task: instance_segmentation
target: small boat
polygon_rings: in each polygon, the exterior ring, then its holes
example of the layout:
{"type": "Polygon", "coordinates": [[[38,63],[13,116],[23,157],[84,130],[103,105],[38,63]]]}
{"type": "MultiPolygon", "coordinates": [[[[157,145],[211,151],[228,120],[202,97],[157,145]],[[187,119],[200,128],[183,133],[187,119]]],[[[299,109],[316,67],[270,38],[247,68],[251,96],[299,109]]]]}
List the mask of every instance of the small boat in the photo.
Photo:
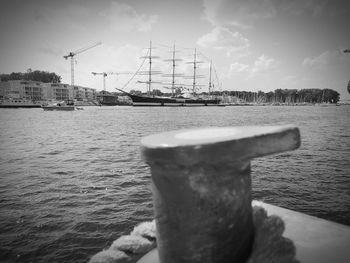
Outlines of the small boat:
{"type": "Polygon", "coordinates": [[[74,111],[75,109],[75,107],[73,103],[69,101],[68,102],[62,101],[63,102],[58,102],[51,104],[50,104],[43,106],[42,107],[44,111],[74,111]]]}

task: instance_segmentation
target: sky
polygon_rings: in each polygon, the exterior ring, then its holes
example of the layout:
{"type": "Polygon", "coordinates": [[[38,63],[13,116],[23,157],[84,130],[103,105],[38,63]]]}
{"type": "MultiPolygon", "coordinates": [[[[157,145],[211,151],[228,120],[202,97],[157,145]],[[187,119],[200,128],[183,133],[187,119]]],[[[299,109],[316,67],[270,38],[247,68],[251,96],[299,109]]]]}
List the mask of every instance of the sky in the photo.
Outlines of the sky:
{"type": "MultiPolygon", "coordinates": [[[[132,74],[119,74],[147,70],[149,63],[141,57],[147,55],[152,40],[152,55],[160,57],[153,59],[153,69],[170,74],[172,69],[171,62],[165,60],[172,57],[171,51],[175,43],[177,60],[176,72],[190,76],[193,72],[193,58],[195,48],[198,55],[198,83],[203,84],[200,91],[207,91],[210,59],[213,64],[212,76],[217,90],[260,91],[268,92],[277,89],[329,88],[339,92],[342,99],[350,99],[346,88],[350,77],[350,53],[343,53],[344,49],[350,49],[350,1],[346,0],[180,0],[173,1],[169,0],[64,0],[56,1],[34,0],[0,0],[0,73],[25,72],[29,69],[53,72],[62,77],[62,82],[70,84],[71,80],[70,60],[62,57],[79,49],[89,47],[101,40],[102,44],[89,49],[75,56],[75,84],[100,90],[104,89],[102,75],[94,75],[90,72],[111,72],[106,78],[106,90],[113,91],[117,88],[122,88],[127,91],[134,89],[146,91],[146,86],[137,82],[138,78],[132,78],[132,74]]],[[[191,80],[184,78],[176,78],[177,83],[186,83],[191,80]]],[[[153,75],[154,81],[161,77],[153,75]]],[[[153,87],[162,90],[162,85],[153,87]]]]}

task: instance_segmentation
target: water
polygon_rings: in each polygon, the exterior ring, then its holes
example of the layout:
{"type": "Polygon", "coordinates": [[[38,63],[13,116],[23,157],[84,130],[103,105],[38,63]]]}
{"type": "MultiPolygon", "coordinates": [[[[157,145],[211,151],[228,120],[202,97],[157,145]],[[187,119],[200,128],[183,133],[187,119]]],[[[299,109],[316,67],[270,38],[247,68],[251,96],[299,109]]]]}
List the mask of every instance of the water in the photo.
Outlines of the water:
{"type": "Polygon", "coordinates": [[[0,109],[0,261],[9,262],[85,262],[95,253],[107,247],[122,234],[129,233],[137,223],[153,219],[149,168],[142,162],[139,149],[142,136],[169,130],[202,126],[226,126],[294,124],[301,128],[302,146],[298,150],[258,159],[252,161],[253,197],[266,202],[345,224],[350,225],[350,166],[349,162],[350,146],[350,106],[330,107],[305,106],[301,107],[252,107],[235,107],[161,108],[105,107],[86,107],[84,111],[66,112],[45,112],[40,109],[0,109]]]}

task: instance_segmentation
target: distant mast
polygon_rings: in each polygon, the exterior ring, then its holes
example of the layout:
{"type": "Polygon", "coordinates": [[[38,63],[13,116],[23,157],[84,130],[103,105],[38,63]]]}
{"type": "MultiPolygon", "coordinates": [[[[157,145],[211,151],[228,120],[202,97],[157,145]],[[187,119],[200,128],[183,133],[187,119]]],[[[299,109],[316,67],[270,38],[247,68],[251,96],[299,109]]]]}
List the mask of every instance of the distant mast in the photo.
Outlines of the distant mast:
{"type": "Polygon", "coordinates": [[[192,81],[193,79],[192,86],[192,91],[194,96],[196,94],[196,90],[198,86],[204,86],[202,85],[198,85],[196,81],[198,78],[202,78],[205,76],[199,75],[197,73],[197,68],[198,68],[197,64],[202,63],[204,62],[202,61],[198,61],[197,58],[197,52],[195,47],[194,53],[194,57],[193,62],[192,62],[188,62],[192,64],[193,63],[193,72],[192,81]]]}
{"type": "Polygon", "coordinates": [[[172,96],[174,96],[175,86],[175,69],[176,65],[175,60],[175,41],[173,45],[173,50],[172,65],[172,90],[171,88],[172,92],[172,96]]]}
{"type": "Polygon", "coordinates": [[[149,60],[149,70],[147,71],[141,71],[137,73],[140,75],[148,75],[148,80],[146,81],[138,81],[138,83],[146,83],[147,85],[147,95],[150,96],[152,91],[152,87],[151,84],[156,82],[152,81],[152,75],[156,74],[160,74],[160,71],[152,71],[152,59],[157,58],[158,58],[157,56],[153,56],[152,53],[152,41],[150,41],[150,43],[148,55],[140,57],[149,60]]]}
{"type": "MultiPolygon", "coordinates": [[[[163,74],[163,77],[171,77],[172,79],[170,84],[169,83],[165,85],[170,85],[170,89],[171,89],[172,96],[175,96],[176,94],[176,87],[180,84],[176,84],[175,79],[177,77],[183,76],[184,75],[180,73],[176,73],[176,62],[178,61],[182,61],[182,59],[177,59],[176,56],[176,50],[175,43],[174,41],[172,52],[171,50],[172,56],[172,58],[170,59],[166,59],[163,61],[167,61],[172,62],[172,70],[171,74],[163,74]]],[[[164,87],[169,89],[169,87],[164,86],[164,87]]]]}
{"type": "Polygon", "coordinates": [[[148,91],[147,93],[149,97],[150,95],[151,90],[152,74],[152,41],[150,41],[149,54],[149,76],[148,87],[148,91]]]}
{"type": "Polygon", "coordinates": [[[210,62],[210,66],[209,81],[209,97],[211,95],[212,83],[211,78],[212,80],[212,59],[210,62]]]}
{"type": "Polygon", "coordinates": [[[194,63],[193,72],[193,95],[195,94],[196,82],[196,71],[197,65],[196,67],[197,62],[196,57],[196,50],[195,48],[194,56],[194,60],[193,65],[194,63]]]}

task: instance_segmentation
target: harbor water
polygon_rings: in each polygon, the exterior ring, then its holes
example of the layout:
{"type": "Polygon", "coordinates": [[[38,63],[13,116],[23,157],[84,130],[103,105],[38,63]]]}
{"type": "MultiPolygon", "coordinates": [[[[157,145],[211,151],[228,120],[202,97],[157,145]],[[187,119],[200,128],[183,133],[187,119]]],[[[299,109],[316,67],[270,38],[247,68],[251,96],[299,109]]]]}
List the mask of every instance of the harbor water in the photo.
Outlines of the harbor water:
{"type": "Polygon", "coordinates": [[[302,144],[298,150],[252,160],[253,198],[283,207],[344,224],[350,225],[350,105],[340,106],[256,106],[172,108],[168,107],[133,107],[127,106],[105,107],[85,107],[82,111],[64,112],[45,112],[41,109],[0,109],[0,262],[87,262],[91,256],[109,246],[118,237],[131,231],[137,223],[153,219],[152,197],[150,186],[150,170],[140,157],[140,140],[143,136],[175,129],[214,126],[271,125],[294,124],[300,128],[302,144]]]}

